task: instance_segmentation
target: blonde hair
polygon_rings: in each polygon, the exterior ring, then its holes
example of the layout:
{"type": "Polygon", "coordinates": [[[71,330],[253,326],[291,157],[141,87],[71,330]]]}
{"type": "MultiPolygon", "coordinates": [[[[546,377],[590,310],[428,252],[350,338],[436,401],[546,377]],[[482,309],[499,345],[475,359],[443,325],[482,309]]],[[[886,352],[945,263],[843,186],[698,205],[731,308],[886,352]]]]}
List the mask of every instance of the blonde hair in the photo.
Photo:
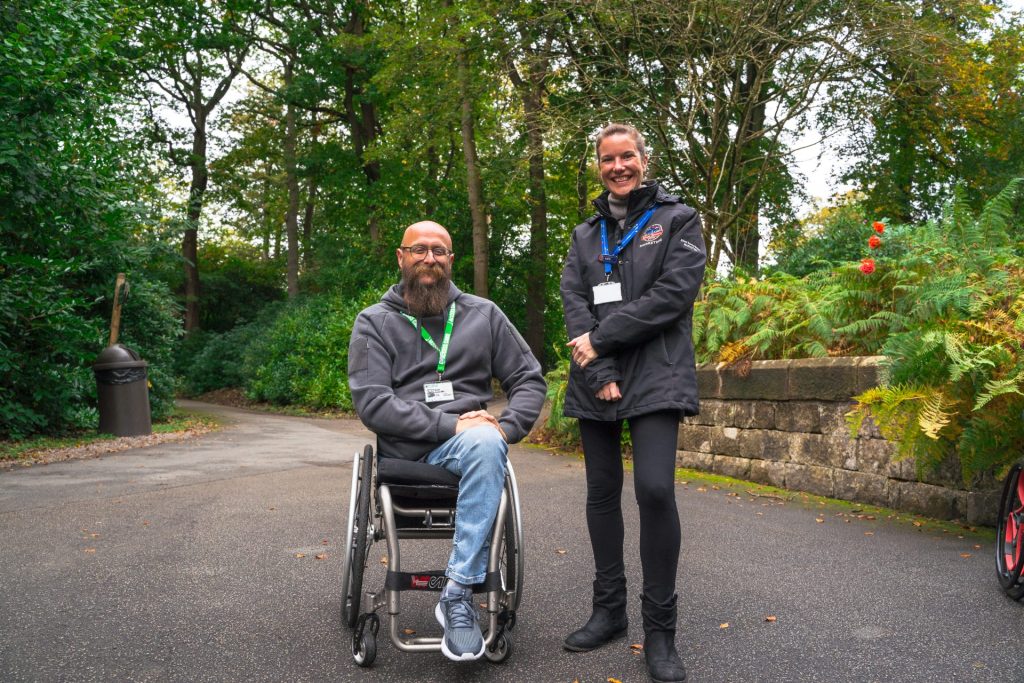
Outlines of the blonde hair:
{"type": "Polygon", "coordinates": [[[631,138],[634,142],[640,154],[646,162],[648,157],[644,137],[636,128],[628,124],[614,123],[610,123],[603,128],[597,135],[595,139],[595,152],[600,162],[600,155],[599,148],[604,139],[613,135],[617,135],[624,134],[631,138]]]}

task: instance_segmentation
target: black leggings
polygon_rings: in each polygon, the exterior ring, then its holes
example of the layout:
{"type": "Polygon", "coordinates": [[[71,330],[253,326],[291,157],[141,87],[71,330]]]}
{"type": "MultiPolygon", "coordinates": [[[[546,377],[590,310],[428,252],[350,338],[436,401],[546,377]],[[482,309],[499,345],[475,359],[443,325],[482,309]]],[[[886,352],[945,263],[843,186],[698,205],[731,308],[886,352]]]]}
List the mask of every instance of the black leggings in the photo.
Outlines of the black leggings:
{"type": "MultiPolygon", "coordinates": [[[[680,525],[675,499],[674,475],[679,416],[678,411],[664,411],[628,418],[633,447],[634,484],[640,517],[640,554],[642,563],[644,599],[660,617],[675,621],[674,598],[680,543],[680,525]]],[[[594,555],[596,575],[595,600],[599,605],[598,594],[614,588],[615,593],[622,592],[620,604],[625,605],[625,577],[623,556],[624,530],[621,503],[623,468],[621,457],[621,441],[622,421],[602,421],[579,419],[586,469],[587,493],[586,516],[594,555]]],[[[618,595],[608,595],[613,604],[620,602],[618,595]]],[[[645,605],[645,622],[649,619],[645,605]]]]}

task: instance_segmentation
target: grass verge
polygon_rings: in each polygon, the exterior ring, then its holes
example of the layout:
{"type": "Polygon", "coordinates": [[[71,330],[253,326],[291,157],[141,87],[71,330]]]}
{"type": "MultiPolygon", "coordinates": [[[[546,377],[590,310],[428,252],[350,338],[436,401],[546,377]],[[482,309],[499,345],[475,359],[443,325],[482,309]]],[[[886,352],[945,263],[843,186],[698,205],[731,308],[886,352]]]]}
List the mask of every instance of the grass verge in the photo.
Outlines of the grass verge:
{"type": "MultiPolygon", "coordinates": [[[[81,447],[100,442],[109,441],[121,438],[110,434],[103,434],[93,430],[89,430],[58,437],[40,436],[18,441],[0,441],[0,460],[16,460],[27,459],[40,452],[61,449],[81,447]]],[[[176,409],[167,420],[153,423],[152,430],[154,434],[165,434],[192,431],[209,431],[218,427],[220,423],[214,416],[176,409]]]]}

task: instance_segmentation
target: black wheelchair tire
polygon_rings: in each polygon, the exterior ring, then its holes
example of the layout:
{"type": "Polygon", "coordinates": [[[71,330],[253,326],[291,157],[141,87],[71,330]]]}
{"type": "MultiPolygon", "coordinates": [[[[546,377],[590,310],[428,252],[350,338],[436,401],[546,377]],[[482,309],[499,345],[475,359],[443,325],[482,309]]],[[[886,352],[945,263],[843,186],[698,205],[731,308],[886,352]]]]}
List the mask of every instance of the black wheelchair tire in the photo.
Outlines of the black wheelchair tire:
{"type": "Polygon", "coordinates": [[[368,549],[368,529],[373,458],[373,447],[367,444],[358,465],[360,470],[352,543],[347,550],[348,554],[347,570],[349,574],[346,594],[342,598],[343,619],[349,628],[354,627],[360,614],[360,604],[362,596],[362,584],[368,549]]]}
{"type": "Polygon", "coordinates": [[[996,567],[998,580],[1005,593],[1014,600],[1024,599],[1024,583],[1020,580],[1024,564],[1024,520],[1019,510],[1024,506],[1023,481],[1024,471],[1021,464],[1016,464],[1010,470],[1005,481],[1000,501],[996,542],[996,567]],[[1007,559],[1010,554],[1015,554],[1016,558],[1007,559]]]}

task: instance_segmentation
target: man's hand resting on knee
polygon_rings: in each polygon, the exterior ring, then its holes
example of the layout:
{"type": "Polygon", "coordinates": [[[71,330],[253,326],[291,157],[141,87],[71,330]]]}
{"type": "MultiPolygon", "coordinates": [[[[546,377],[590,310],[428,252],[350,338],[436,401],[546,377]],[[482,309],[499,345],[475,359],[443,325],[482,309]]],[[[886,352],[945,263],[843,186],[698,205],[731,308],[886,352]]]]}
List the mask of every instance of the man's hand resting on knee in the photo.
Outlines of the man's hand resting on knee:
{"type": "Polygon", "coordinates": [[[496,417],[484,410],[478,410],[461,414],[458,419],[456,430],[457,434],[472,428],[482,426],[490,426],[498,430],[504,440],[507,442],[508,438],[504,431],[501,427],[496,417]]]}

